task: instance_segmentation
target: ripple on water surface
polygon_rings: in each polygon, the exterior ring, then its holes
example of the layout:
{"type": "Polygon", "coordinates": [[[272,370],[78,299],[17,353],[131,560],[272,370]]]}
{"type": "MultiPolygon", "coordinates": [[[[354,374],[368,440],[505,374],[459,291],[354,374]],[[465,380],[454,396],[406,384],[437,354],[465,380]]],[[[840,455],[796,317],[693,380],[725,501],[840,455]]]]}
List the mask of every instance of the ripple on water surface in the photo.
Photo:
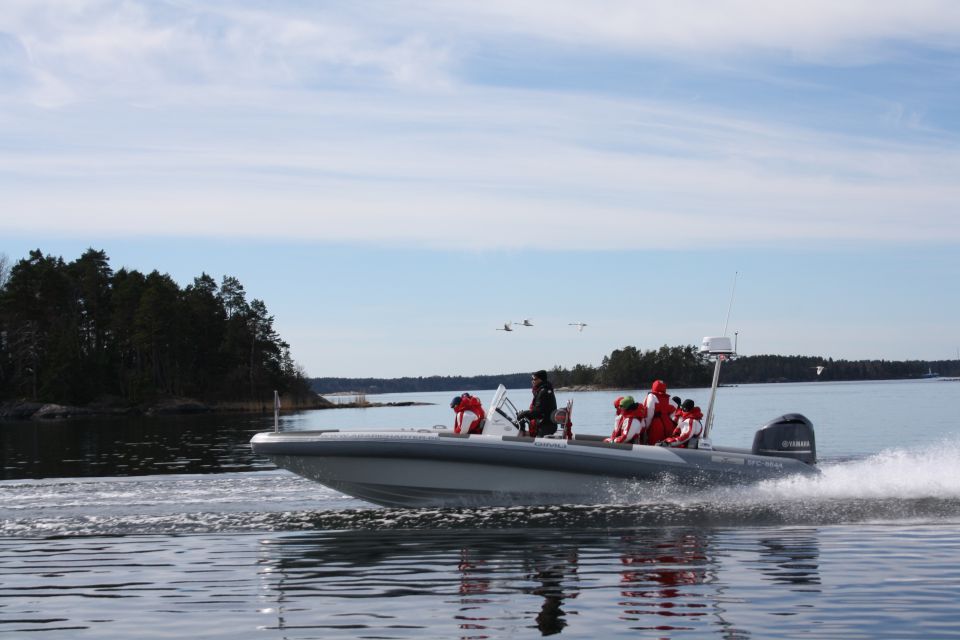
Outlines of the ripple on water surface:
{"type": "MultiPolygon", "coordinates": [[[[869,637],[873,638],[946,637],[958,629],[953,605],[960,594],[957,529],[933,525],[858,525],[719,528],[678,526],[607,529],[600,527],[510,528],[502,518],[497,529],[366,528],[309,532],[237,533],[74,537],[50,539],[0,539],[0,631],[55,638],[264,637],[307,638],[535,637],[564,631],[573,637],[706,637],[869,637]]],[[[424,518],[455,520],[440,512],[424,518]]]]}
{"type": "Polygon", "coordinates": [[[960,491],[955,450],[926,454],[892,451],[866,459],[824,465],[824,475],[701,492],[639,486],[630,496],[612,496],[613,504],[455,509],[389,509],[374,507],[281,471],[200,476],[183,475],[0,482],[0,632],[53,638],[272,637],[299,638],[530,637],[563,632],[574,637],[690,636],[786,637],[944,637],[958,632],[955,602],[960,596],[959,537],[960,491]]]}
{"type": "Polygon", "coordinates": [[[925,453],[890,451],[866,459],[824,465],[821,477],[795,477],[748,486],[700,491],[665,486],[638,485],[635,491],[612,495],[606,504],[455,509],[390,509],[376,507],[281,471],[210,475],[177,475],[0,482],[0,534],[20,537],[346,529],[453,529],[538,527],[761,526],[835,524],[878,521],[948,521],[960,519],[960,474],[955,473],[960,458],[955,447],[925,453]]]}

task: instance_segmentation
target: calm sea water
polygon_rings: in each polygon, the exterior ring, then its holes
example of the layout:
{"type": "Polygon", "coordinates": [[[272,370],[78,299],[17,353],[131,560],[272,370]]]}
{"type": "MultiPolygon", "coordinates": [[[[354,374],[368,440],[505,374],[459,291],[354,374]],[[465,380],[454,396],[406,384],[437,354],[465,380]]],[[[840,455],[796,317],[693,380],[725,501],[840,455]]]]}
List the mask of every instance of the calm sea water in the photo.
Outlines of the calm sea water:
{"type": "MultiPolygon", "coordinates": [[[[758,425],[785,412],[801,411],[815,423],[823,476],[693,493],[641,486],[620,504],[433,510],[386,509],[369,505],[281,471],[251,454],[247,442],[254,431],[272,429],[272,418],[208,417],[0,425],[0,631],[0,636],[46,638],[452,638],[575,637],[868,638],[960,638],[960,443],[960,382],[928,380],[911,382],[754,385],[720,389],[713,440],[721,445],[748,446],[758,425]]],[[[368,399],[433,401],[428,406],[306,412],[281,418],[283,429],[401,427],[452,423],[448,393],[398,395],[368,399]]],[[[609,430],[614,392],[559,394],[574,399],[574,430],[602,434],[609,430]]],[[[680,390],[679,394],[706,403],[707,390],[680,390]]],[[[512,394],[523,405],[529,391],[512,394]]]]}

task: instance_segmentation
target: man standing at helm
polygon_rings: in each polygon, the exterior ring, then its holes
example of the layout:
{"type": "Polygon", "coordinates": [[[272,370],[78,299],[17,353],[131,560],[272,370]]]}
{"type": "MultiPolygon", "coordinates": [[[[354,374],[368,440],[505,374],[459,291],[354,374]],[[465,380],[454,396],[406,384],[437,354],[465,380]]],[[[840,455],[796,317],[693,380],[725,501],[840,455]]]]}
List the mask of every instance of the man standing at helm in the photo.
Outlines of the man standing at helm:
{"type": "Polygon", "coordinates": [[[657,380],[652,383],[651,390],[643,401],[646,408],[646,415],[644,419],[647,432],[647,444],[654,445],[664,440],[673,433],[675,426],[672,418],[676,408],[667,392],[667,386],[663,380],[657,380]]]}
{"type": "Polygon", "coordinates": [[[530,420],[529,436],[533,437],[552,435],[556,432],[557,426],[552,420],[552,414],[557,408],[557,403],[552,383],[547,379],[547,373],[544,369],[532,373],[531,382],[533,398],[529,409],[519,412],[518,417],[530,420]]]}

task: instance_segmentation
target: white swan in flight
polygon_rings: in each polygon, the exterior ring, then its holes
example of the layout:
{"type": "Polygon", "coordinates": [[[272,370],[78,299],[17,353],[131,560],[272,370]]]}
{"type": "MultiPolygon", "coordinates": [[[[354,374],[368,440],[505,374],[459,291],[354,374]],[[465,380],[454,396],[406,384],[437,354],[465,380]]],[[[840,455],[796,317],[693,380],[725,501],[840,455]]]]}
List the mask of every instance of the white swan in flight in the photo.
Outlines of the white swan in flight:
{"type": "Polygon", "coordinates": [[[823,371],[826,367],[822,365],[814,367],[816,370],[816,374],[819,376],[823,371]]]}
{"type": "Polygon", "coordinates": [[[583,328],[589,325],[586,324],[588,323],[580,322],[572,322],[574,323],[569,323],[570,326],[575,326],[578,328],[578,332],[582,332],[583,328]]]}
{"type": "Polygon", "coordinates": [[[521,321],[518,321],[517,324],[521,326],[530,327],[534,326],[531,320],[532,319],[525,319],[521,321]]]}
{"type": "Polygon", "coordinates": [[[513,331],[511,322],[505,322],[503,328],[498,328],[495,330],[506,331],[513,331]]]}

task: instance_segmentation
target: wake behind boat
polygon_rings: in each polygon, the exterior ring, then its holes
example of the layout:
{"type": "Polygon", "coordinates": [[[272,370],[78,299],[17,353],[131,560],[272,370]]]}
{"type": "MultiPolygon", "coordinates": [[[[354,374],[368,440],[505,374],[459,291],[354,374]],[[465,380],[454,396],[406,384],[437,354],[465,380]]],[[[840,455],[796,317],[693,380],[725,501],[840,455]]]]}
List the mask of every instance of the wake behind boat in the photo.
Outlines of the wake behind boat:
{"type": "Polygon", "coordinates": [[[712,446],[709,435],[721,362],[734,354],[728,338],[705,338],[700,351],[716,359],[711,397],[703,436],[689,449],[605,442],[602,436],[572,433],[572,400],[557,415],[556,421],[562,427],[555,436],[528,438],[515,405],[508,399],[503,385],[497,389],[481,433],[466,435],[435,428],[366,431],[302,431],[257,433],[251,441],[253,451],[269,458],[278,466],[359,499],[386,506],[416,507],[539,504],[604,504],[649,485],[664,486],[671,483],[694,486],[745,484],[793,474],[818,474],[813,424],[801,414],[786,414],[760,427],[749,450],[712,446]]]}

